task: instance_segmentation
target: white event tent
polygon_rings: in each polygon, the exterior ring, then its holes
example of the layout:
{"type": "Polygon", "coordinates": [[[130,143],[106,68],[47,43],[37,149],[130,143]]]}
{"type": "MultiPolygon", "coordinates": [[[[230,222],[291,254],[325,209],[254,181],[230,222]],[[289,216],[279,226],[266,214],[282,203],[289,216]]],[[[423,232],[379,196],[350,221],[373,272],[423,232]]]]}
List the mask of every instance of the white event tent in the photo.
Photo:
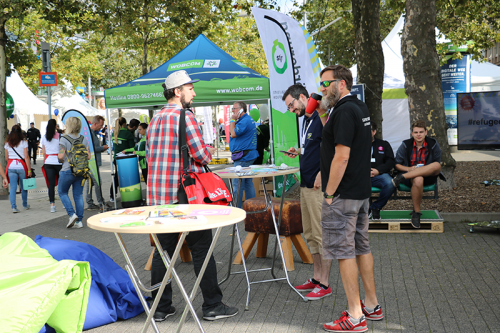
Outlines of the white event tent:
{"type": "MultiPolygon", "coordinates": [[[[403,68],[403,59],[401,53],[401,34],[404,24],[404,18],[402,15],[395,26],[382,43],[385,64],[382,101],[383,129],[383,138],[390,143],[395,153],[402,141],[410,137],[410,121],[407,97],[404,90],[405,78],[403,68]]],[[[489,63],[482,63],[472,60],[471,67],[471,89],[473,92],[484,91],[500,91],[500,67],[489,63]]],[[[355,84],[357,80],[357,67],[355,64],[351,69],[355,84]]]]}

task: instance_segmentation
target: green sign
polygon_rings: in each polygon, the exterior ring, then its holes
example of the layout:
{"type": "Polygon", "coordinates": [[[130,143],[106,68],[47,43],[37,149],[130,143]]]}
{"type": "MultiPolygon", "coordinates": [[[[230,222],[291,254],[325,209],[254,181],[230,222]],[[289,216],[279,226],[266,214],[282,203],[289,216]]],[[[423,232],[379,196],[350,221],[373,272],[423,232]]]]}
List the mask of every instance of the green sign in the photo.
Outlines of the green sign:
{"type": "Polygon", "coordinates": [[[196,60],[191,60],[182,62],[174,63],[170,64],[167,70],[168,71],[174,71],[186,69],[191,68],[202,68],[203,66],[204,60],[202,59],[194,59],[196,60]]]}
{"type": "MultiPolygon", "coordinates": [[[[194,101],[195,105],[198,103],[216,103],[221,101],[260,100],[269,98],[269,80],[266,78],[244,78],[240,79],[201,81],[194,83],[194,88],[196,95],[194,101]]],[[[105,92],[106,102],[107,108],[137,107],[154,106],[160,107],[167,103],[164,97],[161,83],[146,85],[140,85],[108,89],[105,92]]]]}
{"type": "Polygon", "coordinates": [[[466,52],[467,52],[469,46],[471,46],[475,43],[472,41],[468,41],[466,44],[458,46],[459,45],[454,45],[452,42],[444,44],[446,45],[445,48],[447,53],[466,52]]]}
{"type": "Polygon", "coordinates": [[[14,105],[14,101],[11,95],[7,92],[6,99],[7,119],[8,118],[13,114],[15,106],[14,105]]]}

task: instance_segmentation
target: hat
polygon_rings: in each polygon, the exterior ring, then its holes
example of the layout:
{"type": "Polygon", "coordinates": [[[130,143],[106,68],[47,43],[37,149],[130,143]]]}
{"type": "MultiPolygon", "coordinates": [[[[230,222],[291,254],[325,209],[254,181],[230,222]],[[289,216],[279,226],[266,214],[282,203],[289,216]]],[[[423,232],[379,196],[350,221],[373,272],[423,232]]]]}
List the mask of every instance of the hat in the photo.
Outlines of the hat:
{"type": "Polygon", "coordinates": [[[165,89],[169,89],[176,88],[182,86],[186,84],[198,82],[199,80],[200,79],[193,80],[192,81],[188,74],[185,70],[181,70],[174,72],[168,76],[165,80],[165,89]]]}

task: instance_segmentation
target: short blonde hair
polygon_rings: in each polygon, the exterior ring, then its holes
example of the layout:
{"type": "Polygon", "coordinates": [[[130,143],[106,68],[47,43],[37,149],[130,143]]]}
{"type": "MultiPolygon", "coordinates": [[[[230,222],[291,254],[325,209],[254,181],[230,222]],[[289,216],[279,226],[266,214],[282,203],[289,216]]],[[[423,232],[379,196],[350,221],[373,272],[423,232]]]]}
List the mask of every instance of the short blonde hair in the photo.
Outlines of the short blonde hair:
{"type": "Polygon", "coordinates": [[[81,120],[79,118],[75,117],[71,117],[67,119],[65,124],[68,134],[79,134],[82,126],[81,120]]]}

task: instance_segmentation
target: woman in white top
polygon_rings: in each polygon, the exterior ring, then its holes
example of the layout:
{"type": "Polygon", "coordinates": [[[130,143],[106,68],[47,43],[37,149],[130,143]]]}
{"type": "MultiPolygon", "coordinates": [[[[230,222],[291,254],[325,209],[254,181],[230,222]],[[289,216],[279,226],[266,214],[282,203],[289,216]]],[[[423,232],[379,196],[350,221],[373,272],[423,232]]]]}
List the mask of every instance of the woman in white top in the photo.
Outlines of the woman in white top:
{"type": "Polygon", "coordinates": [[[7,161],[7,171],[6,169],[7,180],[11,183],[10,192],[10,200],[13,213],[19,213],[16,203],[16,192],[18,180],[20,179],[23,207],[26,210],[31,207],[27,204],[27,190],[24,189],[22,180],[31,177],[31,169],[30,160],[28,152],[28,144],[24,137],[20,125],[14,125],[10,133],[6,138],[6,142],[4,146],[5,150],[5,157],[7,161]]]}
{"type": "Polygon", "coordinates": [[[42,167],[42,171],[44,175],[48,190],[50,205],[51,214],[56,212],[55,199],[55,187],[58,183],[59,173],[63,165],[58,161],[59,145],[59,134],[56,129],[57,124],[55,119],[49,119],[46,129],[46,134],[42,138],[42,150],[44,158],[44,164],[42,167]]]}

